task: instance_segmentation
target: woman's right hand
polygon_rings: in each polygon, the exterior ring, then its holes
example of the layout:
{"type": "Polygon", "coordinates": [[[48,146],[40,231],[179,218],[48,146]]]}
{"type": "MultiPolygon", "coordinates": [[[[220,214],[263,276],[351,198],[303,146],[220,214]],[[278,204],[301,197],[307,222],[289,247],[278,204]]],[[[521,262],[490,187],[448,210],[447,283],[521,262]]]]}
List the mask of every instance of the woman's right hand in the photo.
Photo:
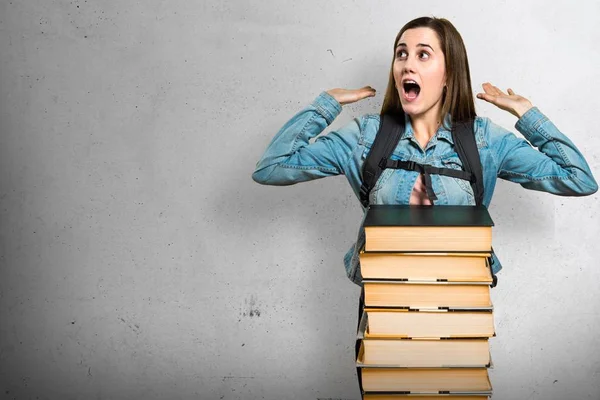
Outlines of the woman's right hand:
{"type": "Polygon", "coordinates": [[[333,97],[342,105],[353,103],[359,101],[368,97],[374,97],[376,93],[376,90],[370,86],[366,86],[359,89],[345,89],[337,88],[326,91],[333,97]]]}

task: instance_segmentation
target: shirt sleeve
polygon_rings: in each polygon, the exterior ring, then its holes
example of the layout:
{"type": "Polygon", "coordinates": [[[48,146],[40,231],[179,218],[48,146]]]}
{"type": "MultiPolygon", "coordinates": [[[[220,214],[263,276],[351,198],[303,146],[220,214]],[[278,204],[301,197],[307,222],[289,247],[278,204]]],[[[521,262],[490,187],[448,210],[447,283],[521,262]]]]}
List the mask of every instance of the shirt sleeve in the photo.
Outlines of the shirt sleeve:
{"type": "Polygon", "coordinates": [[[350,157],[357,146],[360,135],[361,121],[356,118],[339,130],[330,132],[317,138],[310,144],[310,140],[316,137],[326,129],[342,111],[341,104],[326,92],[322,92],[313,102],[295,115],[282,127],[272,140],[257,164],[252,176],[253,180],[261,184],[283,186],[330,176],[344,174],[350,157]]]}
{"type": "Polygon", "coordinates": [[[565,196],[584,196],[593,194],[598,190],[598,186],[584,157],[572,141],[561,132],[557,128],[537,107],[533,107],[524,114],[516,123],[515,127],[526,139],[518,138],[512,133],[495,124],[489,122],[489,144],[497,164],[497,176],[503,179],[518,183],[525,188],[565,196]]]}

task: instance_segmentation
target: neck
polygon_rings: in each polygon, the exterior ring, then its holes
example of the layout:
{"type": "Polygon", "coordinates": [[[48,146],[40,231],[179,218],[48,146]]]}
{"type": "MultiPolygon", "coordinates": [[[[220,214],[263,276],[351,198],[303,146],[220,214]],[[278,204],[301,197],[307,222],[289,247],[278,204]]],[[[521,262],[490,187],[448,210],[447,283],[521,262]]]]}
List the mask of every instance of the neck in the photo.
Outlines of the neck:
{"type": "Polygon", "coordinates": [[[437,115],[433,115],[411,116],[411,123],[415,137],[428,140],[435,135],[438,129],[441,124],[441,118],[437,115]]]}

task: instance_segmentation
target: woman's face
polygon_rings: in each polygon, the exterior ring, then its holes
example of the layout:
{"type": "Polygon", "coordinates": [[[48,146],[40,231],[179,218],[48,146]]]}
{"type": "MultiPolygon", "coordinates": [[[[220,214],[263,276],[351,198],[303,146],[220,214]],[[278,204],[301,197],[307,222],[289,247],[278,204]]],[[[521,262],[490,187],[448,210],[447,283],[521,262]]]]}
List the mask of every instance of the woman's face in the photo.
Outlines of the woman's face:
{"type": "Polygon", "coordinates": [[[436,33],[432,29],[423,27],[408,30],[403,33],[397,44],[393,68],[394,79],[404,112],[413,118],[429,115],[434,115],[438,118],[442,103],[441,98],[446,81],[445,66],[445,57],[443,53],[436,33]]]}

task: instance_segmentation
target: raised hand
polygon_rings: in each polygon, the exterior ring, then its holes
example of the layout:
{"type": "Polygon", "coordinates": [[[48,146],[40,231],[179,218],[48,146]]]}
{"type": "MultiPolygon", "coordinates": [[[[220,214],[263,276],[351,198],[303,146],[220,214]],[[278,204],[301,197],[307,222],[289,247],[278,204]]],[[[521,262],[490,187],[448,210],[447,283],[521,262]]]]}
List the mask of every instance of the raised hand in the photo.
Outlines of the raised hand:
{"type": "Polygon", "coordinates": [[[359,89],[345,89],[337,88],[326,91],[333,97],[342,105],[344,105],[356,102],[368,97],[372,97],[376,95],[376,90],[370,86],[366,86],[359,89]]]}
{"type": "Polygon", "coordinates": [[[485,82],[482,86],[485,93],[478,93],[477,98],[481,99],[493,104],[501,109],[509,112],[519,118],[528,110],[533,107],[529,100],[519,95],[515,94],[513,90],[509,88],[506,93],[505,93],[495,86],[485,82]]]}

